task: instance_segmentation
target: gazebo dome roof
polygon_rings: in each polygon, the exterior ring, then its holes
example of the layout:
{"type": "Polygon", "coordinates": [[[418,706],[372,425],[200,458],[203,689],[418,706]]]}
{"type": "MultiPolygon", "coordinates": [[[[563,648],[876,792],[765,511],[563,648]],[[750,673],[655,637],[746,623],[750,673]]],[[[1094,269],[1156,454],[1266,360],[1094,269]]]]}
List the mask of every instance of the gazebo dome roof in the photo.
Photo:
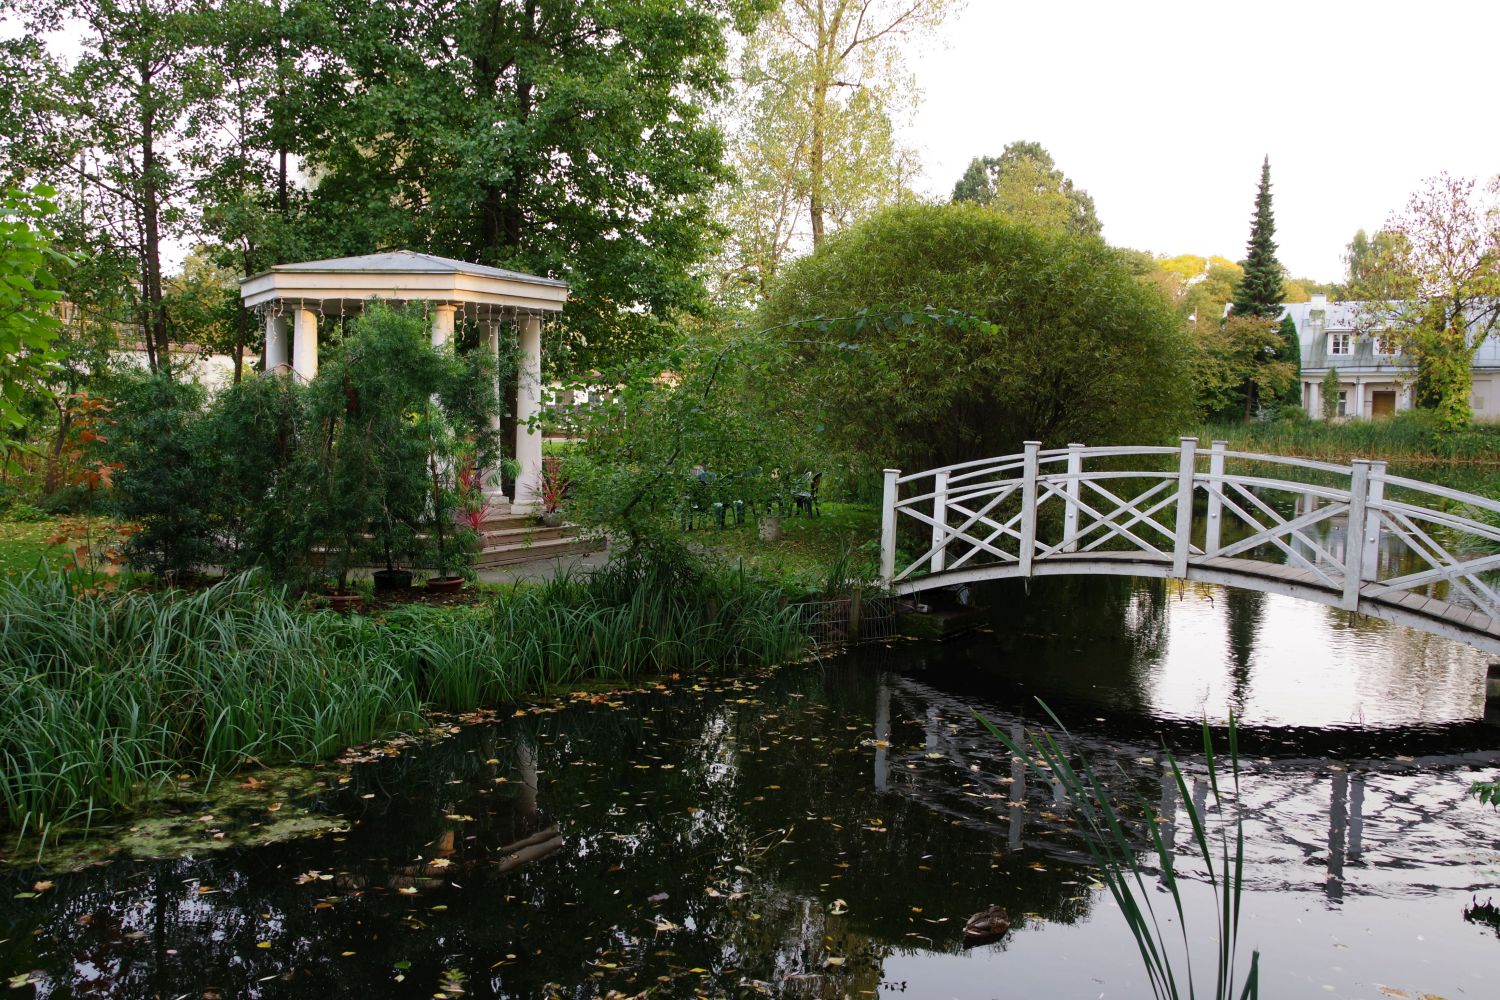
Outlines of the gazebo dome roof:
{"type": "Polygon", "coordinates": [[[400,250],[358,256],[275,265],[268,270],[240,281],[243,304],[252,308],[282,303],[291,308],[313,308],[322,311],[356,311],[368,298],[428,302],[458,306],[469,312],[561,312],[569,290],[565,281],[412,251],[400,250]]]}

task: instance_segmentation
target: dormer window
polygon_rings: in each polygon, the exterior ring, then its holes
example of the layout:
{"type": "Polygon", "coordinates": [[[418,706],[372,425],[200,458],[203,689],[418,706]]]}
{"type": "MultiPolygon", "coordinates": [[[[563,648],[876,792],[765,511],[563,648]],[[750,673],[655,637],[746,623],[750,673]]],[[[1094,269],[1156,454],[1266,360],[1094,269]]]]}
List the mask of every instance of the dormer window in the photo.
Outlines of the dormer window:
{"type": "Polygon", "coordinates": [[[1379,357],[1388,357],[1392,356],[1396,353],[1394,345],[1391,340],[1383,336],[1376,335],[1372,338],[1373,346],[1373,354],[1379,357]]]}
{"type": "Polygon", "coordinates": [[[1346,356],[1352,354],[1352,336],[1347,333],[1330,333],[1328,344],[1328,354],[1332,356],[1346,356]]]}

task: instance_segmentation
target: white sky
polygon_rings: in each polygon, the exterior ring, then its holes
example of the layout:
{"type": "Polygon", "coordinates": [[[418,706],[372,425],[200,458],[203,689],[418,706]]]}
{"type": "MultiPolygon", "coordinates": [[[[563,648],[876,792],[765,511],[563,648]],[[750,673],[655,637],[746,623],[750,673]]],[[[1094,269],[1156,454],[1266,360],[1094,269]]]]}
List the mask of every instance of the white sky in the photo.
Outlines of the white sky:
{"type": "Polygon", "coordinates": [[[1357,228],[1375,229],[1427,177],[1439,172],[1486,177],[1500,173],[1500,123],[1495,110],[1500,49],[1500,5],[1491,0],[1422,0],[1415,2],[1324,0],[1135,0],[969,0],[969,7],[909,57],[924,99],[906,138],[922,154],[928,194],[946,195],[973,155],[998,154],[1007,142],[1028,138],[1045,146],[1065,173],[1093,196],[1109,242],[1159,253],[1243,256],[1261,160],[1270,155],[1279,258],[1294,276],[1333,281],[1343,276],[1342,251],[1357,228]]]}

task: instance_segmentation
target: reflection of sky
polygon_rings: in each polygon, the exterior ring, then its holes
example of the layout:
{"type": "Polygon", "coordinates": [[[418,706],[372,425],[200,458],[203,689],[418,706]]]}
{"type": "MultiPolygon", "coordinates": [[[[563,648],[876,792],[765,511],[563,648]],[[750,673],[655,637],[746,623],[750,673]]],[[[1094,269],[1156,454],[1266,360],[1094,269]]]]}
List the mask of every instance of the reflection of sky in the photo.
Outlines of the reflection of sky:
{"type": "Polygon", "coordinates": [[[1486,657],[1477,650],[1416,631],[1304,601],[1273,595],[1250,595],[1260,609],[1249,654],[1248,680],[1238,693],[1227,627],[1231,601],[1247,599],[1218,588],[1168,587],[1166,643],[1157,662],[1144,666],[1142,681],[1152,713],[1184,718],[1221,717],[1232,704],[1247,724],[1311,726],[1432,724],[1473,719],[1482,715],[1486,657]]]}

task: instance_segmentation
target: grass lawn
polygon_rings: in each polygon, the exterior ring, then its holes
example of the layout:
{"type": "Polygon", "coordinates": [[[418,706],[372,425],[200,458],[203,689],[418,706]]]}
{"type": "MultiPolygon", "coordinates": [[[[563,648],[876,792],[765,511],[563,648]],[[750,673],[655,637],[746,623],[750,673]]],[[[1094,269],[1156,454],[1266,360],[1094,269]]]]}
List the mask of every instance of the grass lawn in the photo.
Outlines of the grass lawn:
{"type": "Polygon", "coordinates": [[[37,522],[18,522],[0,519],[0,576],[17,575],[36,568],[40,560],[44,559],[54,565],[68,559],[68,553],[62,546],[49,544],[55,538],[66,531],[70,518],[51,518],[37,522]]]}
{"type": "Polygon", "coordinates": [[[761,541],[756,523],[748,516],[745,524],[720,531],[714,528],[696,529],[687,536],[691,542],[730,561],[743,560],[746,566],[782,581],[788,590],[821,590],[829,569],[846,549],[852,551],[856,564],[868,564],[873,577],[878,557],[880,511],[875,507],[844,503],[827,502],[821,505],[821,517],[786,517],[781,519],[782,538],[775,542],[761,541]]]}
{"type": "MultiPolygon", "coordinates": [[[[62,516],[34,522],[14,521],[0,517],[0,577],[17,576],[34,569],[44,560],[54,568],[69,570],[75,568],[74,551],[84,545],[92,529],[92,541],[97,552],[100,546],[118,547],[117,523],[105,518],[90,519],[80,516],[62,516]]],[[[105,567],[105,574],[113,573],[113,567],[105,567]]]]}

